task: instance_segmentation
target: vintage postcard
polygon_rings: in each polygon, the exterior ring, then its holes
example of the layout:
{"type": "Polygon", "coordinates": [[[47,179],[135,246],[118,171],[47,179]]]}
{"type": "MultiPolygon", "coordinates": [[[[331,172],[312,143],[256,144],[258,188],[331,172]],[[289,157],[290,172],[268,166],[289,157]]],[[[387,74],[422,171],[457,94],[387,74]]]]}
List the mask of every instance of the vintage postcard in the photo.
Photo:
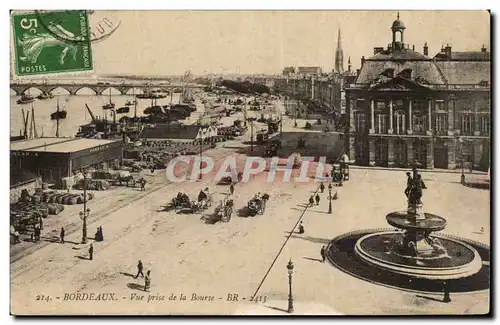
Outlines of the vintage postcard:
{"type": "Polygon", "coordinates": [[[490,257],[491,71],[490,12],[482,11],[120,11],[36,10],[11,11],[10,140],[10,247],[11,315],[46,315],[482,315],[490,313],[490,257]]]}

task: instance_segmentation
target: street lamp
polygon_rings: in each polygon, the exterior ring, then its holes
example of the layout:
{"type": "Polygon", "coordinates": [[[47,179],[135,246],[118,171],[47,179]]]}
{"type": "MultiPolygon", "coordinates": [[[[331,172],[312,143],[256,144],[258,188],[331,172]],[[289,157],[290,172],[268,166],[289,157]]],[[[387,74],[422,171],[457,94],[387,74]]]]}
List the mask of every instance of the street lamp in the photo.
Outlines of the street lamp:
{"type": "Polygon", "coordinates": [[[465,184],[465,178],[464,165],[465,161],[464,146],[464,141],[462,137],[460,137],[459,136],[458,141],[460,144],[461,162],[461,184],[465,184]]]}
{"type": "Polygon", "coordinates": [[[87,183],[88,179],[86,174],[84,174],[84,196],[83,207],[83,211],[80,211],[79,214],[80,218],[83,219],[82,238],[81,244],[86,244],[87,242],[87,218],[89,215],[91,210],[87,207],[87,183]]]}
{"type": "Polygon", "coordinates": [[[250,122],[251,132],[251,137],[250,141],[251,145],[251,153],[253,153],[253,129],[254,125],[253,123],[255,119],[254,117],[248,117],[247,120],[248,121],[250,122]]]}
{"type": "Polygon", "coordinates": [[[291,314],[294,310],[293,305],[292,286],[292,277],[294,266],[291,260],[290,259],[287,265],[287,266],[289,281],[289,289],[288,304],[288,308],[287,312],[291,314]]]}
{"type": "Polygon", "coordinates": [[[331,194],[332,189],[332,185],[331,182],[328,186],[329,192],[329,206],[328,213],[331,214],[332,214],[332,192],[331,194]]]}

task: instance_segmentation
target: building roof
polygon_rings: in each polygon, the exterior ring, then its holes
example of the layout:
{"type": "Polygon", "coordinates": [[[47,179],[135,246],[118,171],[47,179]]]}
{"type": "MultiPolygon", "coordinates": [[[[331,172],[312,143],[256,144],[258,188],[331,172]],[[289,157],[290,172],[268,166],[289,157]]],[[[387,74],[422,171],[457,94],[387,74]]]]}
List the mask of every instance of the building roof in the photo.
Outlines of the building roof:
{"type": "Polygon", "coordinates": [[[71,139],[65,138],[37,138],[33,139],[15,141],[10,142],[10,150],[14,151],[23,150],[24,150],[41,146],[50,145],[55,143],[64,142],[69,140],[71,139]]]}
{"type": "Polygon", "coordinates": [[[432,59],[422,54],[417,52],[410,49],[405,48],[403,49],[394,51],[390,50],[383,50],[371,57],[365,60],[421,60],[428,61],[432,60],[432,59]]]}
{"type": "Polygon", "coordinates": [[[75,152],[117,142],[121,142],[121,140],[91,139],[81,138],[36,138],[38,139],[33,139],[11,142],[11,151],[47,152],[58,153],[66,153],[75,152]]]}
{"type": "MultiPolygon", "coordinates": [[[[456,51],[452,51],[450,60],[453,61],[490,61],[491,57],[491,56],[490,52],[486,51],[464,51],[458,52],[456,51]]],[[[436,54],[435,59],[438,60],[446,60],[447,58],[446,53],[444,52],[440,52],[436,54]]]]}
{"type": "Polygon", "coordinates": [[[487,61],[480,61],[476,62],[466,61],[438,61],[435,63],[442,73],[448,84],[455,85],[477,85],[481,82],[487,81],[490,85],[490,79],[491,63],[487,61]]]}
{"type": "Polygon", "coordinates": [[[357,78],[355,83],[360,84],[368,84],[380,77],[384,72],[390,69],[394,69],[394,76],[395,76],[404,70],[411,70],[414,78],[421,77],[430,84],[445,84],[445,80],[443,76],[436,65],[433,61],[371,61],[367,60],[364,63],[357,78]]]}

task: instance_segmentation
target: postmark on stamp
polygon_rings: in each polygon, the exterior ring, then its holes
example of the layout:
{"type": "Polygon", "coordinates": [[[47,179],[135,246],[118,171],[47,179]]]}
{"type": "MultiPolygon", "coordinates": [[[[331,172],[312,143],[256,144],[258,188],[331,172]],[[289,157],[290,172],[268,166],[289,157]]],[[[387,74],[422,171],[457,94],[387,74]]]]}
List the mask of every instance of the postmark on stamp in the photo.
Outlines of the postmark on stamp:
{"type": "Polygon", "coordinates": [[[59,11],[39,13],[13,14],[12,21],[14,34],[13,39],[15,51],[16,74],[20,76],[72,72],[92,71],[93,67],[87,10],[72,10],[70,11],[59,11]]]}

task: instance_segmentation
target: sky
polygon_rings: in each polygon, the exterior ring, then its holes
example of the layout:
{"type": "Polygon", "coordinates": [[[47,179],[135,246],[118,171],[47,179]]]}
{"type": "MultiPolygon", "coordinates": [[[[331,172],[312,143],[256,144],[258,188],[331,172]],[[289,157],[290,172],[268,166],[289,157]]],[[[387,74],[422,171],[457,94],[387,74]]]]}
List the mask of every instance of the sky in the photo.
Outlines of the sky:
{"type": "MultiPolygon", "coordinates": [[[[351,57],[353,69],[359,68],[361,56],[373,56],[373,47],[386,46],[391,42],[392,36],[390,28],[397,15],[397,11],[117,11],[99,12],[99,16],[109,16],[121,21],[120,27],[109,37],[92,45],[95,73],[99,75],[119,74],[156,75],[180,74],[189,69],[194,74],[219,73],[230,74],[280,74],[284,66],[320,66],[326,71],[331,71],[334,65],[334,56],[337,40],[337,29],[341,28],[344,57],[344,67],[347,68],[347,58],[351,57]]],[[[406,44],[414,45],[417,51],[422,52],[423,43],[428,42],[430,55],[438,53],[442,44],[450,44],[453,51],[479,50],[483,44],[489,48],[490,40],[490,15],[485,11],[400,11],[400,18],[406,26],[404,38],[406,44]]]]}

